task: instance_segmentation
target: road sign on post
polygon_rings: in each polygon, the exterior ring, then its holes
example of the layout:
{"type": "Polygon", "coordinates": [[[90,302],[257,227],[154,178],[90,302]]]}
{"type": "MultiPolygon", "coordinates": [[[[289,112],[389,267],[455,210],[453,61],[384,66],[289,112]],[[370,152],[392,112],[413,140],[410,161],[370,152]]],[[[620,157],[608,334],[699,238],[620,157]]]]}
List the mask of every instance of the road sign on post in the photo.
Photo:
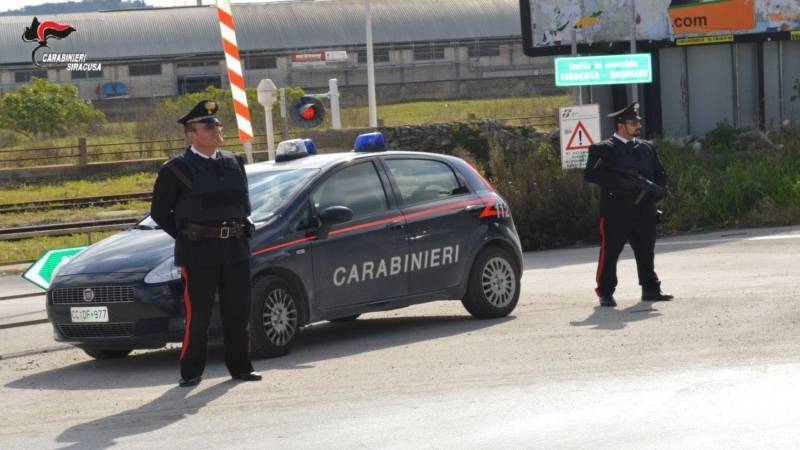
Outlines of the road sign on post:
{"type": "Polygon", "coordinates": [[[599,104],[564,107],[559,109],[559,116],[561,151],[562,169],[583,169],[588,155],[588,148],[594,143],[600,141],[600,125],[599,104]]]}
{"type": "Polygon", "coordinates": [[[52,250],[48,251],[41,257],[23,274],[23,278],[31,282],[42,289],[48,289],[54,273],[58,267],[66,263],[71,258],[88,247],[82,245],[82,247],[68,248],[52,250]]]}
{"type": "Polygon", "coordinates": [[[652,75],[651,56],[648,52],[643,54],[630,54],[578,57],[564,57],[555,59],[555,69],[556,87],[616,84],[647,83],[652,82],[652,75]]]}

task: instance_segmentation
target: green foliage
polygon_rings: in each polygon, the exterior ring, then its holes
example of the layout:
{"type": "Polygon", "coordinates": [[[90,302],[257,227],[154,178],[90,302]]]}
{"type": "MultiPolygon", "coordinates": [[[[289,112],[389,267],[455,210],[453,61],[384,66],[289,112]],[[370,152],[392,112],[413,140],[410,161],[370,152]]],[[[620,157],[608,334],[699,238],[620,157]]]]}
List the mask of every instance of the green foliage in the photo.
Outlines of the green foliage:
{"type": "MultiPolygon", "coordinates": [[[[175,121],[191,109],[202,100],[212,100],[217,102],[219,106],[218,116],[225,127],[225,134],[229,136],[238,134],[238,126],[236,120],[231,91],[210,86],[201,92],[181,95],[173,99],[167,99],[160,103],[151,114],[137,122],[135,133],[139,139],[147,140],[156,139],[172,139],[184,137],[183,129],[175,121]]],[[[257,93],[255,88],[247,88],[246,93],[254,134],[265,134],[265,120],[263,106],[257,101],[257,93]]],[[[305,94],[301,87],[287,87],[286,92],[288,105],[292,104],[305,94]]],[[[280,117],[279,101],[273,107],[273,118],[276,124],[280,117]]]]}
{"type": "Polygon", "coordinates": [[[800,99],[800,78],[798,78],[794,80],[793,89],[796,93],[794,94],[790,97],[790,101],[795,101],[799,99],[800,99]]]}
{"type": "Polygon", "coordinates": [[[736,145],[737,139],[737,130],[726,123],[722,122],[717,125],[717,128],[707,133],[704,139],[704,146],[707,151],[712,154],[725,153],[729,153],[733,151],[739,150],[736,145]]]}
{"type": "Polygon", "coordinates": [[[773,148],[749,151],[729,151],[723,155],[716,151],[724,147],[714,138],[725,136],[721,141],[730,142],[728,137],[729,129],[721,127],[713,132],[712,146],[700,152],[662,142],[658,144],[660,157],[669,175],[669,184],[674,197],[664,203],[666,229],[679,231],[740,226],[786,225],[800,222],[800,131],[789,129],[774,136],[777,145],[773,148]]]}
{"type": "Polygon", "coordinates": [[[63,135],[67,133],[78,134],[93,130],[105,121],[105,115],[100,111],[95,109],[91,103],[80,98],[76,87],[68,84],[50,83],[45,80],[33,77],[31,81],[17,91],[0,96],[0,126],[14,129],[29,135],[63,135]]]}

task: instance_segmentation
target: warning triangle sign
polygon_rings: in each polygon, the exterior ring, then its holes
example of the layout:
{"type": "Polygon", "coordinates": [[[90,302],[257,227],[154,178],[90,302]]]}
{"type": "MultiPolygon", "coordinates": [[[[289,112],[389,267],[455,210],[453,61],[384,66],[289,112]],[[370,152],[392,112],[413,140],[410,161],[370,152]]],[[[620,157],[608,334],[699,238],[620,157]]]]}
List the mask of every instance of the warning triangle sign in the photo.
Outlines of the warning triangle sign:
{"type": "Polygon", "coordinates": [[[569,139],[566,147],[566,151],[587,149],[595,142],[582,122],[579,120],[569,139]]]}

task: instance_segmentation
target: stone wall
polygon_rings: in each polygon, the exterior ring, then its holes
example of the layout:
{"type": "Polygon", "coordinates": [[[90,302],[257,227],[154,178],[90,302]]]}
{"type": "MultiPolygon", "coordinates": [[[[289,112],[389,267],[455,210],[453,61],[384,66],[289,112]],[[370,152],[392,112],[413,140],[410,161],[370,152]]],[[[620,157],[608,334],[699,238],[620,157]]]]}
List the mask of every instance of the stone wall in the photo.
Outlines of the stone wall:
{"type": "MultiPolygon", "coordinates": [[[[491,141],[503,147],[520,148],[537,148],[538,142],[550,138],[528,126],[509,126],[494,120],[477,120],[468,122],[449,123],[377,128],[383,134],[390,150],[424,151],[451,154],[459,148],[467,150],[480,159],[487,159],[491,141]]],[[[24,183],[51,183],[59,181],[93,178],[95,179],[147,171],[155,172],[163,162],[163,158],[147,160],[95,163],[82,166],[76,165],[66,165],[13,169],[0,169],[0,186],[11,187],[24,183]]],[[[313,139],[321,153],[331,153],[351,150],[355,139],[359,134],[374,131],[372,128],[312,131],[303,132],[300,137],[313,139]]],[[[258,159],[265,156],[260,154],[258,159]]]]}

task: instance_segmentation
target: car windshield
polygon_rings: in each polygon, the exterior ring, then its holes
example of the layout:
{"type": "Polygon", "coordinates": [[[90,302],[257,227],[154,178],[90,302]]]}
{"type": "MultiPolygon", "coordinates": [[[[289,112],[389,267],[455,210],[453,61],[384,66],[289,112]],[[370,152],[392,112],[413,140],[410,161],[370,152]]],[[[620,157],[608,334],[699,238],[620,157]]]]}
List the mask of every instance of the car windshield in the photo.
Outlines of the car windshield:
{"type": "MultiPolygon", "coordinates": [[[[251,205],[251,219],[255,222],[266,221],[273,217],[278,211],[297,191],[319,169],[288,169],[286,170],[274,170],[262,171],[248,174],[249,194],[251,205]]],[[[151,217],[147,216],[133,228],[140,229],[155,229],[159,227],[151,217]]]]}

